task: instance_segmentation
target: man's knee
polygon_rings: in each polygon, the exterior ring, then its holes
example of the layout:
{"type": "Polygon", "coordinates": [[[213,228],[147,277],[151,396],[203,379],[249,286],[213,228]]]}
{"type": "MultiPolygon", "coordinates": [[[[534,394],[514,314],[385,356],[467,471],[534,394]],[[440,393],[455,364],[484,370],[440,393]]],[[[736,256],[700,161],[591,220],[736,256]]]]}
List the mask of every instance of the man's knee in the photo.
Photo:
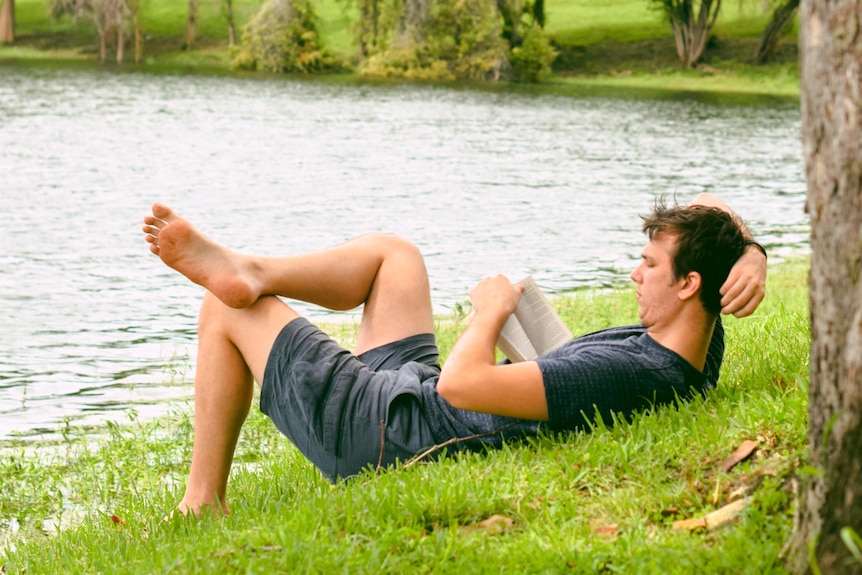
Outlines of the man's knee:
{"type": "Polygon", "coordinates": [[[204,328],[208,328],[222,321],[226,311],[230,308],[209,291],[206,291],[202,300],[198,317],[198,329],[200,333],[204,328]]]}
{"type": "Polygon", "coordinates": [[[387,257],[392,256],[411,258],[422,260],[423,258],[419,248],[414,244],[401,236],[379,232],[372,232],[358,237],[357,240],[375,248],[375,250],[387,257]]]}

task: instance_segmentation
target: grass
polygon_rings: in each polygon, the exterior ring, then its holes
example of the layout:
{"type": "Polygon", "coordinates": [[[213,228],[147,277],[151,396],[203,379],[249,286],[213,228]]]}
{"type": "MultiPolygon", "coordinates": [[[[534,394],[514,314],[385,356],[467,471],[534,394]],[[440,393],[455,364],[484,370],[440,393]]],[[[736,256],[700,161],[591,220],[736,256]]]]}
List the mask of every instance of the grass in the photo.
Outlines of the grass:
{"type": "MultiPolygon", "coordinates": [[[[768,63],[757,67],[749,64],[759,36],[770,16],[759,11],[760,2],[725,2],[701,65],[695,70],[683,70],[676,55],[671,29],[648,0],[605,0],[600,3],[583,0],[546,0],[547,29],[560,53],[554,67],[555,76],[549,81],[594,86],[692,91],[727,92],[796,96],[798,91],[796,28],[789,30],[768,63]]],[[[199,0],[198,39],[192,50],[183,47],[187,2],[172,0],[141,0],[141,21],[145,37],[143,64],[125,64],[122,68],[170,71],[195,69],[224,73],[229,70],[230,51],[227,45],[227,27],[221,0],[199,0]]],[[[83,58],[98,66],[98,34],[90,21],[50,20],[43,0],[16,0],[18,38],[14,46],[0,46],[0,62],[63,63],[83,58]]],[[[317,0],[315,4],[320,30],[328,49],[347,61],[356,63],[357,51],[352,27],[357,17],[357,7],[347,0],[317,0]]],[[[239,28],[259,7],[262,0],[234,0],[235,18],[239,28]]]]}
{"type": "MultiPolygon", "coordinates": [[[[770,268],[768,296],[753,318],[726,320],[727,352],[719,387],[709,398],[643,414],[630,423],[531,442],[481,454],[469,454],[363,476],[332,486],[254,408],[243,431],[230,486],[232,514],[223,520],[162,519],[180,497],[191,446],[191,416],[184,410],[156,422],[140,422],[132,412],[128,423],[108,425],[101,435],[69,427],[54,447],[31,451],[25,443],[5,445],[0,462],[0,529],[6,540],[0,559],[0,573],[201,573],[344,572],[357,573],[426,572],[637,573],[784,573],[778,556],[792,526],[793,488],[806,446],[807,359],[810,340],[807,310],[807,261],[794,261],[770,268]],[[739,520],[719,530],[674,530],[673,521],[701,517],[731,500],[732,493],[744,493],[748,503],[739,520]],[[720,466],[744,440],[754,440],[759,446],[753,457],[726,472],[720,466]]],[[[579,333],[637,319],[630,288],[605,292],[581,291],[556,301],[567,322],[579,333]]],[[[449,317],[438,320],[441,351],[447,353],[464,318],[449,317]]],[[[337,338],[351,340],[354,326],[338,326],[337,338]]]]}

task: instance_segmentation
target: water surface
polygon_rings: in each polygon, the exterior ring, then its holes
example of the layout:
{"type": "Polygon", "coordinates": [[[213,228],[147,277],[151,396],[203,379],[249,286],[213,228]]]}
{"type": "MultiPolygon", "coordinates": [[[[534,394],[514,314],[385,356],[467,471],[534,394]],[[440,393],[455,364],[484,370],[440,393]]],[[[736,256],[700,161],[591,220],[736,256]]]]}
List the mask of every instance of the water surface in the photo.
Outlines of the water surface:
{"type": "MultiPolygon", "coordinates": [[[[717,194],[746,217],[755,234],[776,254],[807,249],[807,236],[797,105],[778,100],[727,105],[695,98],[617,98],[539,90],[472,90],[426,86],[364,85],[309,81],[163,76],[6,68],[0,71],[0,195],[4,224],[0,230],[0,300],[5,310],[0,337],[0,439],[19,434],[38,436],[68,418],[84,422],[123,418],[130,405],[143,414],[162,414],[172,399],[189,397],[194,366],[196,313],[202,290],[165,267],[148,252],[139,232],[141,218],[154,200],[168,203],[215,239],[241,251],[280,256],[321,248],[370,230],[407,235],[426,253],[436,311],[445,312],[466,299],[467,290],[485,275],[501,272],[515,278],[531,273],[549,293],[622,281],[636,264],[643,242],[638,219],[659,193],[676,194],[685,202],[702,190],[717,194]]],[[[319,319],[323,312],[302,305],[303,312],[319,319]]]]}

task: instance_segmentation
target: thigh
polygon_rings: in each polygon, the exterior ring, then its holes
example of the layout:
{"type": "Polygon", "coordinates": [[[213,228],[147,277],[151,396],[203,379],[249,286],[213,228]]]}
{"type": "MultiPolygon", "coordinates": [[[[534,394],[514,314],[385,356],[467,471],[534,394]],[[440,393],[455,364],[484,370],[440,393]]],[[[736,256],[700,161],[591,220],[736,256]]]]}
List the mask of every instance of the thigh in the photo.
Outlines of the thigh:
{"type": "Polygon", "coordinates": [[[436,344],[436,336],[432,333],[423,333],[404,338],[375,348],[358,355],[360,361],[373,371],[396,370],[410,362],[418,362],[437,369],[439,372],[439,351],[436,344]]]}
{"type": "MultiPolygon", "coordinates": [[[[389,464],[407,459],[422,448],[434,444],[423,412],[419,380],[439,372],[435,366],[411,362],[398,369],[375,371],[302,317],[289,323],[277,337],[268,361],[261,394],[261,409],[288,438],[331,480],[356,475],[366,468],[389,464]]],[[[427,334],[419,340],[430,340],[437,357],[432,335],[427,334]]],[[[391,360],[395,355],[391,351],[383,354],[391,360]]],[[[429,355],[427,345],[420,354],[429,355]]]]}
{"type": "Polygon", "coordinates": [[[371,234],[362,240],[374,243],[374,248],[384,254],[374,280],[364,304],[362,319],[357,340],[356,353],[360,354],[373,348],[417,334],[433,332],[434,326],[429,283],[423,256],[416,246],[401,238],[379,234],[371,234]]]}

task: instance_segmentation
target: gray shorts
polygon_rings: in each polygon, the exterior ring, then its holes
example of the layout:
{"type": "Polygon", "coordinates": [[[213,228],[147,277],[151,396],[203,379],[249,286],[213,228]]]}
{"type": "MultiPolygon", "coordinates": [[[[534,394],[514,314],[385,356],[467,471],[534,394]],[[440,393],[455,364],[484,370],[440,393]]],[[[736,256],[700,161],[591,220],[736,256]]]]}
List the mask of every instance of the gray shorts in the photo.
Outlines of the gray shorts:
{"type": "Polygon", "coordinates": [[[404,461],[435,444],[422,409],[421,380],[439,373],[438,351],[433,333],[417,335],[370,350],[358,356],[344,349],[318,328],[302,317],[287,323],[276,339],[268,359],[262,384],[260,408],[291,441],[332,481],[358,474],[363,469],[404,461]]]}

